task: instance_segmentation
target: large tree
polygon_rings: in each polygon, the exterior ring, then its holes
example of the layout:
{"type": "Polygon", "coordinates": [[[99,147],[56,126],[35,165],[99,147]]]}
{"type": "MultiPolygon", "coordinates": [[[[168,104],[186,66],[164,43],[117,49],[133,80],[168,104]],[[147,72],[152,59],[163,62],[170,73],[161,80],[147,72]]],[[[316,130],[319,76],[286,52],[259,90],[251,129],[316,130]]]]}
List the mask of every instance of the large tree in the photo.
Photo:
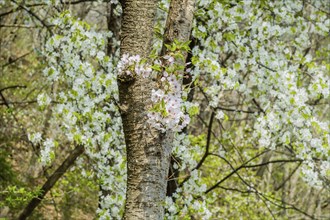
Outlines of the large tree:
{"type": "MultiPolygon", "coordinates": [[[[126,203],[124,219],[164,219],[164,210],[163,203],[165,202],[169,164],[172,147],[170,143],[173,141],[171,136],[156,129],[147,124],[148,118],[148,111],[152,108],[151,92],[159,88],[160,78],[145,78],[141,75],[133,77],[118,77],[119,93],[119,98],[127,151],[127,182],[126,203]]],[[[143,58],[148,58],[152,49],[151,45],[154,34],[154,27],[157,5],[157,1],[133,1],[124,1],[123,12],[123,19],[121,37],[121,54],[137,55],[143,58]]],[[[165,42],[169,44],[173,43],[175,39],[184,42],[189,40],[192,24],[194,2],[190,0],[186,1],[181,1],[173,0],[171,4],[165,32],[165,42]]]]}
{"type": "Polygon", "coordinates": [[[96,216],[101,219],[282,219],[300,218],[320,219],[329,217],[329,83],[329,4],[324,1],[281,0],[277,1],[181,0],[134,0],[102,2],[86,1],[5,1],[0,2],[0,124],[0,201],[0,216],[23,219],[47,215],[67,219],[90,219],[96,216]]]}

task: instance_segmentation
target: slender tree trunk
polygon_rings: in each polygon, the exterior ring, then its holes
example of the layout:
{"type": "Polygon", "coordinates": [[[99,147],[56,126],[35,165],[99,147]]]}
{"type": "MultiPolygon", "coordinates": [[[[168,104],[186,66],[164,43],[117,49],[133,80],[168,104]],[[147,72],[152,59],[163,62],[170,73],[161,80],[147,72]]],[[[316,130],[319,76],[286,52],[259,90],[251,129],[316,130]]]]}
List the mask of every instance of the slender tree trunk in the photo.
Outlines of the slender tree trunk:
{"type": "Polygon", "coordinates": [[[162,53],[165,54],[166,52],[164,44],[171,44],[174,40],[175,39],[179,41],[184,42],[189,41],[190,37],[192,26],[194,6],[195,0],[172,0],[170,4],[170,7],[165,29],[164,42],[162,50],[162,53]]]}
{"type": "MultiPolygon", "coordinates": [[[[193,17],[194,4],[195,0],[171,0],[170,7],[165,29],[164,43],[163,44],[162,53],[163,55],[167,53],[166,49],[165,44],[171,44],[175,39],[184,42],[189,40],[191,32],[193,17]]],[[[177,179],[179,175],[179,171],[172,166],[177,160],[172,154],[169,170],[169,179],[167,185],[167,189],[166,196],[172,196],[176,191],[178,186],[177,179]]],[[[183,84],[186,85],[190,84],[192,79],[189,74],[184,74],[183,84]]],[[[185,54],[186,58],[186,62],[191,62],[191,54],[185,54]]],[[[192,101],[193,96],[193,92],[191,91],[188,96],[188,101],[192,101]]],[[[190,47],[193,47],[194,43],[190,43],[190,47]]],[[[181,132],[186,132],[186,128],[181,132]]]]}
{"type": "MultiPolygon", "coordinates": [[[[118,83],[119,87],[119,96],[121,108],[121,113],[127,149],[127,192],[124,219],[144,219],[160,220],[164,219],[164,204],[166,193],[168,170],[170,163],[171,144],[167,144],[171,138],[170,134],[164,134],[150,127],[147,122],[147,114],[152,105],[151,99],[151,90],[157,88],[157,82],[151,79],[145,79],[141,77],[137,77],[133,79],[119,79],[118,83]]],[[[139,55],[142,57],[147,57],[151,50],[151,42],[153,34],[153,28],[155,13],[157,6],[157,0],[128,0],[124,2],[123,12],[121,54],[139,55]]],[[[165,36],[165,42],[171,41],[176,38],[181,41],[185,41],[189,40],[192,17],[192,9],[186,6],[193,5],[190,0],[179,1],[172,1],[167,24],[167,33],[165,36]],[[186,21],[186,17],[191,12],[191,16],[190,24],[186,21]]]]}
{"type": "Polygon", "coordinates": [[[107,55],[110,56],[115,56],[115,53],[119,47],[120,36],[121,22],[122,17],[121,15],[117,15],[115,11],[116,9],[116,4],[111,3],[109,2],[107,6],[107,26],[108,30],[112,32],[112,36],[108,38],[107,49],[107,55]]]}

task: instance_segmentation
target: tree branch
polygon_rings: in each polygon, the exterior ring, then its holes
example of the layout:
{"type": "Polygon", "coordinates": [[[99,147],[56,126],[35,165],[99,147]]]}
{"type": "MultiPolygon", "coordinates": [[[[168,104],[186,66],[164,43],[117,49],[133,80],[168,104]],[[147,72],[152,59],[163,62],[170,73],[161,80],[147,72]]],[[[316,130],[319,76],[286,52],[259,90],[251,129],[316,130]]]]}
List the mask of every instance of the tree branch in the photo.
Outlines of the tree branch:
{"type": "Polygon", "coordinates": [[[27,88],[27,86],[23,85],[24,86],[20,85],[15,85],[11,86],[8,86],[0,89],[0,93],[5,90],[9,89],[20,88],[27,88]]]}
{"type": "Polygon", "coordinates": [[[212,111],[209,122],[208,130],[207,135],[207,141],[205,149],[205,152],[202,158],[195,168],[192,169],[195,170],[201,167],[206,158],[209,154],[209,150],[211,137],[212,128],[213,120],[215,115],[214,111],[212,111]]]}
{"type": "MultiPolygon", "coordinates": [[[[258,155],[252,158],[248,161],[236,168],[230,173],[225,177],[219,181],[214,185],[204,192],[206,194],[218,187],[218,186],[234,174],[238,172],[240,169],[247,168],[253,168],[263,166],[274,163],[287,163],[298,162],[302,162],[302,160],[301,159],[285,160],[277,160],[269,161],[264,163],[249,165],[247,165],[248,163],[261,155],[262,154],[258,154],[258,155]]],[[[222,158],[221,156],[213,154],[210,155],[214,155],[222,158]]],[[[263,153],[265,153],[264,151],[263,153]]]]}
{"type": "Polygon", "coordinates": [[[53,33],[51,29],[50,30],[50,26],[45,23],[44,20],[43,20],[37,15],[35,13],[25,6],[21,4],[20,4],[14,0],[10,0],[13,2],[17,5],[18,5],[18,7],[23,9],[24,10],[33,17],[37,19],[44,27],[46,27],[48,31],[52,34],[53,33]]]}
{"type": "Polygon", "coordinates": [[[33,211],[40,203],[47,193],[65,173],[73,164],[78,157],[84,152],[84,148],[83,145],[78,145],[70,154],[56,171],[49,177],[45,183],[41,188],[41,192],[38,197],[32,199],[25,208],[18,218],[20,220],[24,220],[31,215],[33,211]]]}

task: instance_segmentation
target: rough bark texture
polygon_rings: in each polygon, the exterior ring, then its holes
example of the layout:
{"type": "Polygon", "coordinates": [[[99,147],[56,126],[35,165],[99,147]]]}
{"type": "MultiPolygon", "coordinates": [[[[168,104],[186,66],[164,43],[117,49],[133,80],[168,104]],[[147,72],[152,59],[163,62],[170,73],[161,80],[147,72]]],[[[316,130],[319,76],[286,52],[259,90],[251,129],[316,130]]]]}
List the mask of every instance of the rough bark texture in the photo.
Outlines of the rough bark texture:
{"type": "MultiPolygon", "coordinates": [[[[166,147],[162,145],[162,135],[157,130],[150,128],[147,122],[147,113],[152,104],[150,98],[152,89],[157,87],[157,83],[149,79],[145,79],[138,77],[129,81],[120,79],[118,80],[120,105],[123,107],[121,111],[127,151],[127,191],[124,218],[128,220],[132,219],[136,220],[141,219],[151,219],[155,220],[164,218],[163,204],[165,198],[168,168],[170,151],[166,147]]],[[[151,42],[153,34],[153,28],[155,13],[157,6],[157,0],[128,0],[124,2],[123,12],[121,54],[139,55],[142,57],[147,57],[151,49],[151,42]]]]}
{"type": "MultiPolygon", "coordinates": [[[[170,162],[171,145],[165,143],[170,143],[173,136],[169,133],[165,135],[154,129],[150,128],[147,122],[147,114],[152,104],[150,99],[152,89],[157,88],[157,82],[151,79],[144,79],[140,76],[133,79],[119,79],[119,95],[123,125],[127,150],[127,192],[124,219],[150,219],[155,220],[160,219],[164,219],[164,204],[166,193],[168,170],[170,162]]],[[[153,34],[153,25],[155,13],[157,5],[157,1],[145,0],[132,0],[125,1],[123,11],[121,54],[139,55],[146,58],[151,50],[151,42],[153,34]]],[[[189,40],[192,19],[193,15],[192,11],[193,1],[177,1],[172,1],[167,24],[167,32],[165,36],[165,42],[171,41],[177,39],[181,41],[185,41],[189,40]]]]}
{"type": "MultiPolygon", "coordinates": [[[[174,40],[175,39],[181,42],[185,42],[189,40],[191,32],[192,26],[194,6],[195,0],[172,0],[170,4],[170,7],[168,16],[166,24],[164,39],[164,44],[171,44],[174,40]]],[[[166,48],[167,47],[163,46],[162,51],[163,54],[167,53],[166,52],[166,48]]]]}
{"type": "MultiPolygon", "coordinates": [[[[165,44],[171,44],[175,39],[184,42],[189,41],[191,32],[193,18],[194,4],[195,0],[171,0],[170,7],[165,29],[164,42],[162,50],[163,55],[167,53],[166,49],[165,44]]],[[[179,175],[179,171],[173,167],[174,162],[179,159],[175,159],[172,155],[169,170],[169,180],[167,184],[167,189],[166,196],[172,196],[176,191],[178,186],[177,179],[179,175]]],[[[183,84],[188,85],[192,79],[190,74],[184,75],[183,84]]],[[[188,57],[186,59],[187,62],[191,62],[191,54],[183,54],[188,57]]],[[[188,101],[192,101],[193,92],[190,92],[188,96],[188,101]]],[[[194,44],[191,43],[191,49],[194,44]]],[[[183,132],[187,132],[185,128],[183,132]]]]}

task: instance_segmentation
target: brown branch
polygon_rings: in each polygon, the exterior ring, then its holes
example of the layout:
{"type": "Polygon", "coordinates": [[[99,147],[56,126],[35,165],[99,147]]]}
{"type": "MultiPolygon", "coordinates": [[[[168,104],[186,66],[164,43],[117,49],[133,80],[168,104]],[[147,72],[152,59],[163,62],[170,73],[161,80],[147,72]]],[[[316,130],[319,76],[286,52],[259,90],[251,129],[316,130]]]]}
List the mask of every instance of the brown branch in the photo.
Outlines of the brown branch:
{"type": "Polygon", "coordinates": [[[0,93],[1,92],[8,89],[21,88],[27,88],[27,86],[22,85],[24,86],[20,85],[15,85],[6,87],[0,89],[0,93]]]}
{"type": "MultiPolygon", "coordinates": [[[[212,128],[213,120],[215,115],[214,110],[211,114],[208,127],[207,137],[207,141],[205,149],[205,152],[203,156],[197,165],[191,171],[198,169],[201,167],[207,157],[208,156],[210,155],[209,151],[211,136],[212,132],[212,128]]],[[[185,182],[188,181],[191,176],[189,175],[180,183],[180,187],[182,187],[185,182]]]]}
{"type": "Polygon", "coordinates": [[[252,99],[253,102],[264,115],[266,115],[266,113],[261,107],[259,103],[257,102],[255,98],[252,99]]]}
{"type": "Polygon", "coordinates": [[[245,110],[236,109],[232,109],[219,106],[215,108],[215,110],[218,109],[231,112],[237,112],[248,113],[253,114],[257,112],[253,111],[245,110]]]}
{"type": "Polygon", "coordinates": [[[45,183],[41,188],[40,193],[38,197],[32,199],[24,209],[18,218],[20,220],[24,220],[32,214],[33,210],[37,207],[48,192],[73,164],[78,157],[84,152],[84,148],[83,145],[78,145],[70,154],[56,171],[49,177],[45,183]]]}
{"type": "MultiPolygon", "coordinates": [[[[247,165],[249,162],[255,159],[266,152],[268,151],[265,151],[260,154],[257,155],[233,170],[231,173],[230,173],[225,177],[219,181],[214,185],[204,192],[206,194],[218,187],[218,186],[234,174],[236,174],[240,169],[247,168],[253,168],[263,166],[274,163],[285,163],[300,162],[301,164],[302,160],[300,159],[296,159],[286,160],[284,159],[280,160],[276,160],[270,161],[263,163],[251,165],[247,165]]],[[[215,154],[211,154],[219,157],[223,159],[225,158],[215,154]]]]}
{"type": "Polygon", "coordinates": [[[277,71],[259,62],[257,62],[258,65],[264,68],[273,72],[275,72],[277,71]]]}
{"type": "Polygon", "coordinates": [[[298,169],[301,165],[302,164],[302,160],[294,169],[289,175],[280,185],[275,188],[275,191],[277,191],[282,188],[285,184],[293,175],[298,169]]]}
{"type": "MultiPolygon", "coordinates": [[[[305,212],[291,204],[287,203],[283,201],[279,201],[278,199],[269,197],[260,192],[253,186],[246,182],[240,175],[237,171],[242,168],[247,167],[256,167],[256,165],[245,165],[246,164],[247,164],[251,161],[257,157],[255,157],[250,159],[249,161],[245,162],[243,166],[242,164],[239,169],[235,169],[230,163],[229,161],[224,158],[220,156],[219,157],[226,161],[227,164],[231,167],[233,171],[231,174],[231,175],[235,173],[246,186],[254,190],[251,192],[254,192],[263,202],[263,198],[264,199],[276,206],[286,209],[292,209],[303,214],[308,217],[312,219],[316,219],[314,217],[305,212]],[[283,204],[285,204],[285,206],[283,206],[275,202],[275,199],[283,204]]],[[[296,159],[298,160],[289,160],[286,162],[295,162],[299,161],[301,164],[302,160],[296,159]]],[[[259,165],[269,164],[270,161],[268,161],[268,162],[260,164],[259,165]]],[[[229,175],[224,178],[225,179],[229,178],[229,175]]],[[[283,160],[278,160],[279,162],[283,162],[283,160]]],[[[268,207],[266,203],[264,204],[268,207]]],[[[207,193],[208,189],[207,191],[204,193],[207,193]]],[[[259,155],[256,156],[260,156],[260,153],[259,155]]],[[[272,161],[275,162],[277,161],[272,161]]]]}
{"type": "MultiPolygon", "coordinates": [[[[23,58],[28,55],[32,53],[34,51],[29,51],[31,52],[28,52],[20,56],[15,59],[9,59],[9,62],[1,66],[4,67],[5,67],[14,63],[22,58],[23,58]]],[[[0,26],[1,28],[1,23],[0,26]]]]}
{"type": "MultiPolygon", "coordinates": [[[[95,2],[98,0],[78,0],[76,1],[71,1],[61,2],[61,5],[74,5],[82,3],[91,2],[95,2]]],[[[2,17],[10,14],[23,9],[24,8],[18,7],[16,8],[10,9],[10,10],[1,14],[0,13],[0,18],[2,17]]],[[[35,4],[26,4],[25,6],[30,8],[31,7],[36,7],[45,6],[49,6],[45,3],[37,3],[35,4]]],[[[109,0],[104,0],[101,2],[109,2],[109,0]]]]}
{"type": "Polygon", "coordinates": [[[37,19],[49,32],[50,33],[52,34],[53,33],[51,29],[50,30],[50,26],[45,23],[45,21],[40,18],[40,17],[27,7],[21,4],[20,4],[14,0],[10,0],[13,2],[17,5],[18,5],[19,8],[21,8],[33,17],[37,19]]]}
{"type": "Polygon", "coordinates": [[[283,163],[300,162],[304,161],[301,159],[291,159],[293,160],[279,159],[281,160],[276,160],[268,161],[263,163],[250,165],[245,165],[241,168],[252,168],[268,165],[274,163],[283,163]]]}
{"type": "Polygon", "coordinates": [[[202,165],[206,158],[209,154],[210,143],[212,130],[213,121],[215,114],[213,110],[210,117],[209,124],[207,134],[207,141],[205,149],[205,152],[202,158],[199,162],[195,168],[192,169],[194,170],[199,169],[202,165]]]}
{"type": "Polygon", "coordinates": [[[40,28],[43,26],[35,26],[20,24],[0,24],[0,29],[1,27],[8,28],[24,28],[31,29],[36,28],[40,28]]]}
{"type": "Polygon", "coordinates": [[[4,91],[8,89],[21,88],[26,88],[26,86],[16,85],[11,86],[5,87],[0,89],[0,97],[2,98],[3,102],[4,103],[0,103],[2,105],[4,105],[8,108],[10,108],[9,104],[10,104],[7,100],[2,93],[4,91]]]}
{"type": "Polygon", "coordinates": [[[30,101],[12,101],[14,102],[9,101],[9,103],[7,100],[7,103],[3,102],[0,102],[0,105],[5,105],[9,104],[12,105],[25,105],[30,104],[37,103],[37,100],[32,100],[30,101]]]}

